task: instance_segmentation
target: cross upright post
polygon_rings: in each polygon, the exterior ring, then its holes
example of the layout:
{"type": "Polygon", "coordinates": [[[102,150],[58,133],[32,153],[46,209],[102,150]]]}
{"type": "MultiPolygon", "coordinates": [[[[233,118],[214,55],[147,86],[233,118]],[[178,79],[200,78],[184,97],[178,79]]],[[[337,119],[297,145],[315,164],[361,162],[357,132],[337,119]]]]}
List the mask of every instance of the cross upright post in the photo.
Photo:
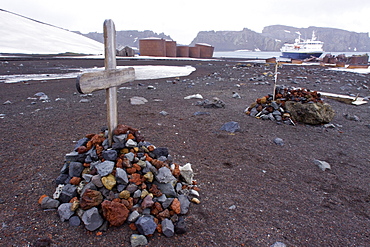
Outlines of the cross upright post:
{"type": "MultiPolygon", "coordinates": [[[[107,19],[104,23],[104,33],[105,55],[105,70],[112,70],[116,69],[116,38],[115,25],[111,19],[107,19]]],[[[117,87],[110,87],[106,89],[107,118],[108,126],[108,136],[109,146],[112,146],[113,131],[116,127],[118,123],[117,97],[117,87]]]]}

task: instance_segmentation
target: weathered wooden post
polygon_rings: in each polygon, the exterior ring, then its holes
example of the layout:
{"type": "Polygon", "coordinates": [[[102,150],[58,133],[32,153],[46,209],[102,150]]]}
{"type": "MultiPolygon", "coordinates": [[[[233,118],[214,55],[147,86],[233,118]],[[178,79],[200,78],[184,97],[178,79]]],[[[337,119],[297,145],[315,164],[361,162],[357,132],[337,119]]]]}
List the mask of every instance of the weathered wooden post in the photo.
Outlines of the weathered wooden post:
{"type": "Polygon", "coordinates": [[[112,134],[118,123],[117,94],[117,86],[135,80],[135,72],[134,68],[116,69],[116,36],[115,27],[113,21],[107,18],[104,23],[104,34],[105,56],[105,70],[103,71],[87,73],[80,75],[77,79],[76,88],[81,93],[90,93],[94,91],[105,89],[106,91],[107,116],[108,126],[108,134],[109,146],[112,146],[112,134]]]}
{"type": "MultiPolygon", "coordinates": [[[[104,33],[105,55],[105,70],[111,70],[116,69],[116,37],[115,26],[112,20],[108,19],[104,23],[104,33]]],[[[106,89],[107,118],[108,124],[108,134],[109,146],[113,145],[112,144],[112,134],[114,129],[117,125],[118,121],[117,98],[117,87],[110,87],[106,89]]]]}

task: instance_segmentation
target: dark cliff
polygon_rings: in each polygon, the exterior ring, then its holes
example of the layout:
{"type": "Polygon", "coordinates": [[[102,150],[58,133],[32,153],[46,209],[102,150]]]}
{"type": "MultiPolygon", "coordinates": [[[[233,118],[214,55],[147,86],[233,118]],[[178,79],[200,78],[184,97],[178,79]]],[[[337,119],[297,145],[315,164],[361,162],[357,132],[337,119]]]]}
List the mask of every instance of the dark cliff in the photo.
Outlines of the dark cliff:
{"type": "MultiPolygon", "coordinates": [[[[165,33],[160,33],[158,34],[152,31],[147,30],[143,31],[130,30],[127,30],[123,31],[116,31],[116,38],[117,46],[126,46],[139,48],[139,39],[141,39],[151,37],[155,37],[172,40],[173,39],[169,36],[164,34],[165,33]]],[[[103,33],[92,32],[85,34],[81,34],[87,37],[102,43],[104,43],[104,38],[103,33]]]]}
{"type": "Polygon", "coordinates": [[[272,51],[278,49],[278,45],[273,38],[265,36],[246,28],[241,31],[203,31],[199,32],[195,39],[191,43],[190,45],[194,45],[197,43],[207,43],[215,47],[215,50],[222,51],[229,51],[246,49],[247,50],[254,50],[258,49],[261,50],[272,51]]]}
{"type": "Polygon", "coordinates": [[[368,33],[359,33],[333,28],[319,27],[297,28],[288,26],[278,25],[272,25],[264,28],[261,34],[245,28],[241,31],[200,31],[191,44],[192,46],[196,43],[208,43],[215,47],[215,51],[254,50],[258,49],[262,51],[279,51],[279,50],[285,42],[292,43],[298,36],[297,32],[301,32],[301,38],[312,38],[312,32],[315,31],[317,39],[324,42],[324,50],[330,52],[338,52],[351,51],[366,52],[370,51],[370,39],[368,33]]]}
{"type": "MultiPolygon", "coordinates": [[[[190,44],[192,47],[197,43],[206,43],[212,45],[216,51],[250,50],[273,51],[279,51],[284,43],[293,43],[298,36],[297,32],[301,32],[301,38],[306,39],[312,37],[312,32],[315,31],[317,39],[324,42],[324,50],[327,52],[349,52],[370,52],[370,39],[368,33],[358,33],[339,29],[323,27],[317,27],[299,28],[281,25],[272,25],[264,28],[261,34],[246,28],[240,31],[200,31],[190,44]]],[[[127,31],[117,31],[117,45],[119,45],[139,48],[139,39],[151,37],[157,37],[171,40],[171,37],[162,33],[158,34],[150,30],[142,31],[129,30],[127,31]]],[[[92,32],[82,35],[103,43],[103,33],[92,32]]]]}

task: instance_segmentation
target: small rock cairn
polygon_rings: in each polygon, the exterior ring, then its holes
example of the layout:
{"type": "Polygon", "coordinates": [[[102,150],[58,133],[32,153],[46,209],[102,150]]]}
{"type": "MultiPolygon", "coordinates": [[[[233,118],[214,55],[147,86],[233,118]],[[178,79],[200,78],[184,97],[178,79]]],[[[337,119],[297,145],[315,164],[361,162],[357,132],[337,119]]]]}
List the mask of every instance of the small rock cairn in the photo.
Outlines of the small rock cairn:
{"type": "Polygon", "coordinates": [[[277,86],[275,90],[275,101],[272,94],[259,98],[248,107],[244,111],[247,115],[265,120],[275,121],[279,123],[283,123],[289,125],[295,125],[292,119],[292,115],[289,110],[288,103],[299,103],[303,104],[308,103],[323,103],[321,96],[317,91],[311,91],[307,89],[303,88],[291,88],[283,86],[277,86]]]}
{"type": "Polygon", "coordinates": [[[39,200],[42,209],[57,209],[61,220],[68,221],[71,226],[80,226],[81,220],[88,231],[96,231],[100,234],[108,229],[108,226],[122,226],[126,221],[131,229],[140,233],[131,236],[131,241],[137,240],[139,236],[143,237],[152,235],[156,230],[167,237],[186,232],[185,216],[188,212],[191,202],[199,204],[199,190],[193,177],[193,171],[190,163],[181,166],[173,162],[167,148],[157,147],[146,141],[139,131],[126,125],[118,125],[113,132],[113,143],[111,148],[108,147],[107,130],[103,128],[100,134],[90,134],[78,141],[73,151],[65,156],[65,162],[56,181],[57,187],[52,198],[46,195],[41,196],[39,200]]]}

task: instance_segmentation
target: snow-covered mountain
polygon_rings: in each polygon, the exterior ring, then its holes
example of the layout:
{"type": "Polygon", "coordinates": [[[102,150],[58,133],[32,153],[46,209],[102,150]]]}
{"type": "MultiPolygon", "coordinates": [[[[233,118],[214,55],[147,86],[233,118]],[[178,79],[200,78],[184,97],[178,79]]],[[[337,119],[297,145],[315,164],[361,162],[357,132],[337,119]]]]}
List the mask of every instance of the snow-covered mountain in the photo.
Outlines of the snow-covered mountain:
{"type": "Polygon", "coordinates": [[[93,54],[104,54],[104,46],[103,44],[88,38],[82,35],[77,34],[67,30],[33,20],[10,12],[0,9],[0,53],[40,54],[53,54],[70,53],[93,54]]]}

